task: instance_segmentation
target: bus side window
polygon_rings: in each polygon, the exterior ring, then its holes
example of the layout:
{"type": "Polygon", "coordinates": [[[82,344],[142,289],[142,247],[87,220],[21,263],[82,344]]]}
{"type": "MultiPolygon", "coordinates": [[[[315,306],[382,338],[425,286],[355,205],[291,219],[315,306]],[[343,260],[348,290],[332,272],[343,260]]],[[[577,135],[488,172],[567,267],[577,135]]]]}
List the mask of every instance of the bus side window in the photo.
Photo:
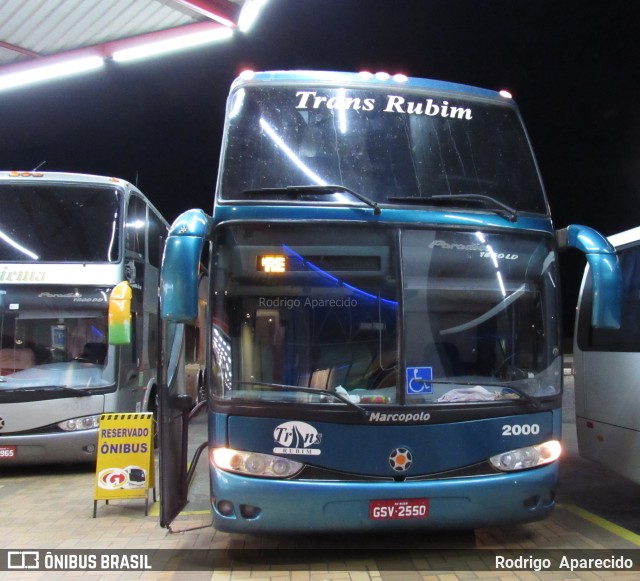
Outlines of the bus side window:
{"type": "Polygon", "coordinates": [[[160,268],[161,257],[163,244],[167,237],[167,229],[159,218],[151,208],[149,208],[148,223],[148,260],[149,264],[157,268],[160,268]]]}
{"type": "Polygon", "coordinates": [[[144,201],[136,196],[130,196],[126,218],[126,250],[128,255],[144,259],[145,253],[146,212],[146,205],[144,201]]]}
{"type": "Polygon", "coordinates": [[[592,350],[626,352],[640,352],[640,328],[637,323],[640,318],[640,246],[635,246],[618,251],[622,276],[622,299],[621,303],[622,313],[620,329],[600,329],[592,327],[590,318],[592,299],[592,275],[589,270],[583,289],[578,322],[578,344],[581,350],[586,351],[592,350]]]}

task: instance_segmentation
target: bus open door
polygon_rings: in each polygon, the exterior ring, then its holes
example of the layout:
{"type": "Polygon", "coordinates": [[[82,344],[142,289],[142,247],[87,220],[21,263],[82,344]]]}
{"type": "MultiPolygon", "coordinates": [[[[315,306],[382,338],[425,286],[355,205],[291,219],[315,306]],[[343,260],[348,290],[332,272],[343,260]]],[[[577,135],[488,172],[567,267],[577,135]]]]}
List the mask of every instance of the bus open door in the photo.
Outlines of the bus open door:
{"type": "MultiPolygon", "coordinates": [[[[161,303],[160,310],[164,322],[162,326],[165,335],[162,339],[163,351],[159,399],[159,437],[160,455],[159,459],[160,481],[160,525],[168,529],[188,501],[188,491],[199,456],[206,447],[207,441],[200,445],[190,462],[188,447],[189,422],[206,403],[205,399],[195,406],[196,399],[186,391],[185,328],[199,319],[199,290],[202,280],[198,273],[204,238],[203,227],[204,213],[198,212],[193,222],[185,228],[174,224],[166,243],[173,249],[166,252],[171,255],[181,246],[180,251],[191,259],[181,264],[180,283],[183,288],[175,289],[180,296],[188,295],[192,301],[187,309],[178,313],[174,311],[174,303],[161,303]],[[186,245],[189,252],[184,253],[186,245]]],[[[176,280],[172,275],[171,280],[176,280]]]]}

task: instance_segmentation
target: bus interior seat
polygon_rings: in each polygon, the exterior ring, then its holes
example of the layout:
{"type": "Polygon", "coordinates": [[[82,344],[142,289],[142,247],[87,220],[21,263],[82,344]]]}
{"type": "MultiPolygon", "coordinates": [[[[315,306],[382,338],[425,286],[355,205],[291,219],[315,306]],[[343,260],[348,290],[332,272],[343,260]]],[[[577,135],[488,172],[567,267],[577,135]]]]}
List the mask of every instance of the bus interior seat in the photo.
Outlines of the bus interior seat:
{"type": "Polygon", "coordinates": [[[100,365],[103,365],[105,361],[107,353],[107,346],[105,343],[97,342],[90,342],[84,344],[83,350],[78,359],[100,365]]]}
{"type": "Polygon", "coordinates": [[[0,349],[0,374],[5,375],[9,374],[35,366],[35,355],[32,349],[20,347],[18,348],[4,348],[0,349]]]}
{"type": "Polygon", "coordinates": [[[310,382],[310,387],[317,389],[328,389],[329,384],[329,380],[331,369],[327,368],[328,369],[318,369],[313,371],[311,375],[310,382]]]}

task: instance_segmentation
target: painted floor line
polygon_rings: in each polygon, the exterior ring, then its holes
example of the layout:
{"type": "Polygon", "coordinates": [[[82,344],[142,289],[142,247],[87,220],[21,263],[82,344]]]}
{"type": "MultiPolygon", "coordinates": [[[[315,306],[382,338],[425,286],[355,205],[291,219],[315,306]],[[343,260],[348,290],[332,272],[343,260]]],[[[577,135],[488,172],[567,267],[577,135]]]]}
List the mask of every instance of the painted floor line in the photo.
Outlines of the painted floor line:
{"type": "MultiPolygon", "coordinates": [[[[192,511],[183,511],[179,513],[179,516],[194,516],[199,515],[210,514],[211,510],[196,510],[192,511]]],[[[152,505],[148,512],[148,516],[154,517],[158,517],[160,513],[159,506],[159,501],[152,505]]]]}
{"type": "Polygon", "coordinates": [[[608,531],[640,547],[640,535],[633,532],[594,514],[580,507],[573,505],[569,505],[559,504],[558,507],[563,508],[590,522],[595,525],[608,531]]]}

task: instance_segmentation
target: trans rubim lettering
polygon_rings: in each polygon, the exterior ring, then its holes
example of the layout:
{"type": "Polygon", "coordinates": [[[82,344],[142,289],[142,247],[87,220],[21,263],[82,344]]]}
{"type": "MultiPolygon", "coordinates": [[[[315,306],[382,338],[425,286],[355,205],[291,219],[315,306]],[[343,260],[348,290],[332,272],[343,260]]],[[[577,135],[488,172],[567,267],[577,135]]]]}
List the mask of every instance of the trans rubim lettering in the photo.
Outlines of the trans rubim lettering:
{"type": "MultiPolygon", "coordinates": [[[[460,107],[451,104],[445,100],[439,103],[430,98],[420,101],[408,101],[403,97],[396,95],[387,95],[383,110],[384,112],[431,116],[436,117],[471,120],[472,112],[470,108],[460,107]]],[[[375,98],[362,98],[343,95],[331,96],[318,96],[317,91],[300,91],[295,94],[298,100],[295,108],[304,110],[325,108],[331,110],[338,110],[373,111],[378,105],[375,98]]]]}

